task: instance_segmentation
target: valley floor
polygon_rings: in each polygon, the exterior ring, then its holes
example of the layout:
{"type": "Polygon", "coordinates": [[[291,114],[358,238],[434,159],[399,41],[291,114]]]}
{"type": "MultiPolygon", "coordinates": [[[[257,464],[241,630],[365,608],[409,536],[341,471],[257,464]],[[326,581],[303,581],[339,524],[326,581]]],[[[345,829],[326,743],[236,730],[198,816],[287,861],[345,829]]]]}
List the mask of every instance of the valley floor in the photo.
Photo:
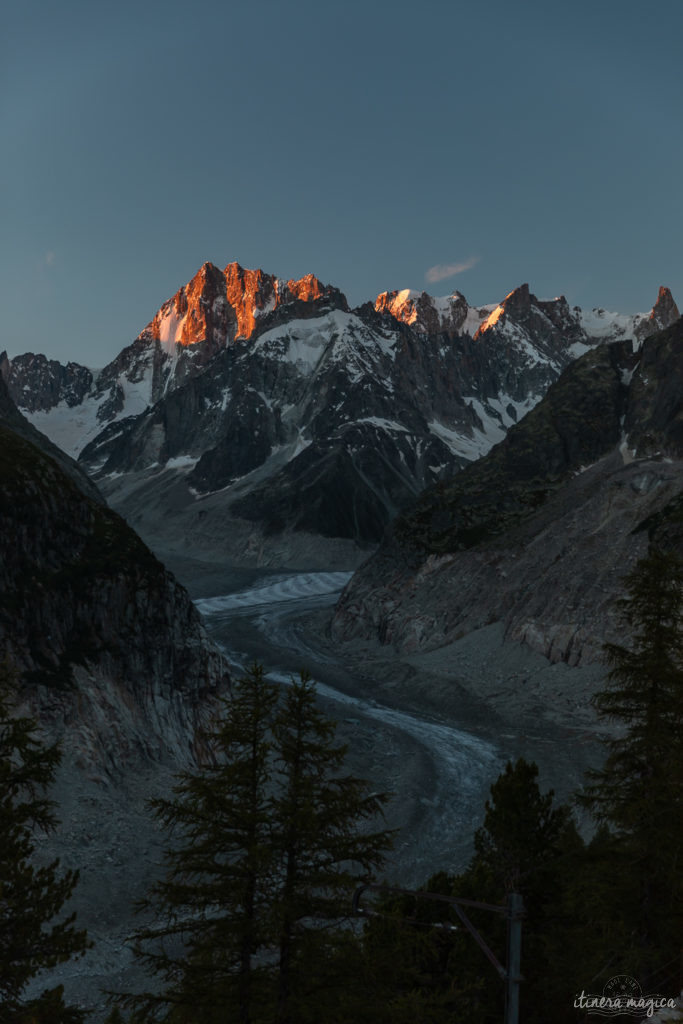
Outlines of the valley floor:
{"type": "MultiPolygon", "coordinates": [[[[492,758],[485,769],[482,761],[478,792],[469,795],[471,817],[450,863],[458,869],[469,855],[471,833],[479,823],[489,786],[507,759],[521,757],[538,762],[542,789],[553,788],[560,799],[567,799],[580,786],[585,768],[600,762],[603,755],[600,739],[604,724],[598,722],[589,702],[605,673],[600,664],[577,668],[552,663],[520,643],[505,643],[499,623],[470,634],[443,649],[416,655],[397,655],[392,648],[368,640],[334,643],[326,632],[335,595],[328,598],[289,600],[238,615],[227,614],[222,626],[219,614],[207,620],[212,636],[245,659],[262,661],[269,669],[295,673],[306,667],[322,686],[320,692],[332,691],[464,733],[490,748],[492,758]]],[[[225,585],[242,590],[265,587],[269,582],[296,577],[292,569],[275,572],[229,568],[159,552],[196,599],[228,593],[225,585]]],[[[424,740],[418,742],[423,759],[414,756],[415,737],[399,729],[393,743],[405,746],[381,782],[383,789],[401,791],[403,808],[429,801],[438,769],[424,740]]],[[[446,851],[424,850],[397,866],[402,874],[413,875],[416,868],[436,870],[446,866],[446,851]]],[[[341,736],[349,742],[348,717],[359,718],[358,729],[366,717],[358,710],[350,712],[328,697],[330,717],[339,718],[341,736]]],[[[377,784],[376,771],[357,754],[361,745],[351,742],[352,770],[377,784]]],[[[370,736],[377,725],[369,720],[370,736]]]]}
{"type": "MultiPolygon", "coordinates": [[[[387,825],[401,830],[387,880],[405,885],[419,885],[437,870],[459,871],[470,857],[473,830],[481,823],[488,789],[508,759],[522,756],[539,764],[541,789],[553,788],[563,800],[579,785],[585,766],[599,762],[601,751],[596,722],[587,700],[601,673],[597,670],[553,666],[521,646],[504,644],[498,627],[492,626],[442,650],[401,659],[388,648],[366,642],[334,644],[325,630],[345,574],[255,570],[205,562],[157,551],[198,603],[211,637],[224,646],[235,666],[257,660],[284,683],[304,667],[313,674],[325,713],[339,722],[338,737],[349,746],[348,770],[370,781],[373,789],[394,793],[387,812],[387,825]]],[[[174,774],[171,763],[125,772],[116,782],[86,777],[66,763],[61,770],[57,794],[63,826],[44,846],[44,857],[61,856],[63,865],[82,871],[73,906],[97,945],[84,961],[67,964],[56,974],[70,997],[100,1005],[94,1021],[102,1020],[105,1012],[100,987],[127,991],[140,985],[140,973],[125,940],[136,924],[131,904],[160,872],[165,839],[145,808],[147,798],[168,791],[174,774]]]]}

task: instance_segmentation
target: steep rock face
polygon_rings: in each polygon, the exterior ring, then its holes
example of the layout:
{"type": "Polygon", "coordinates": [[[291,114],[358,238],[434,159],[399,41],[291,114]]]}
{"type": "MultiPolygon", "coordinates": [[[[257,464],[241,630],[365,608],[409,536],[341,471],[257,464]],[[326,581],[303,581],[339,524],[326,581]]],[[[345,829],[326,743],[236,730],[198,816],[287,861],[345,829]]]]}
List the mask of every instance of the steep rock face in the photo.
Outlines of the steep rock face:
{"type": "Polygon", "coordinates": [[[678,308],[668,287],[660,286],[657,300],[647,320],[636,326],[636,337],[641,339],[666,328],[676,321],[680,315],[678,308]]]}
{"type": "Polygon", "coordinates": [[[188,510],[197,510],[197,497],[226,487],[225,500],[237,517],[259,524],[268,534],[278,529],[308,529],[323,536],[337,536],[365,544],[376,541],[389,518],[427,484],[465,463],[458,446],[489,443],[479,416],[463,397],[457,366],[457,346],[430,340],[421,344],[413,334],[362,316],[335,310],[319,318],[292,321],[257,334],[249,348],[235,346],[216,356],[205,374],[198,375],[130,424],[116,424],[84,449],[82,461],[104,478],[114,473],[143,473],[159,466],[180,470],[183,458],[188,510]],[[331,477],[343,467],[344,487],[333,487],[341,506],[329,517],[331,477]]]}
{"type": "Polygon", "coordinates": [[[445,333],[451,336],[463,333],[466,329],[466,324],[469,308],[465,297],[457,291],[445,298],[434,298],[427,293],[405,289],[400,291],[382,292],[375,301],[375,311],[382,313],[389,313],[398,320],[409,325],[421,333],[432,334],[445,333]]]}
{"type": "MultiPolygon", "coordinates": [[[[216,354],[203,373],[193,375],[135,420],[113,424],[82,451],[83,463],[104,482],[114,474],[146,476],[165,467],[180,478],[173,490],[174,514],[187,517],[187,533],[196,538],[209,524],[195,520],[204,513],[203,497],[221,490],[224,503],[236,519],[267,536],[294,530],[347,540],[361,546],[378,542],[387,523],[426,486],[445,478],[503,438],[506,430],[534,406],[576,351],[588,350],[590,340],[564,299],[541,302],[523,285],[504,300],[496,317],[490,314],[474,334],[426,333],[368,305],[349,313],[337,308],[303,318],[292,318],[292,303],[267,313],[247,346],[236,344],[216,354]]],[[[124,489],[126,514],[136,519],[141,511],[125,479],[117,476],[106,489],[114,504],[124,489]]],[[[149,501],[146,479],[142,479],[139,503],[149,501]]]]}
{"type": "Polygon", "coordinates": [[[497,345],[509,345],[516,340],[521,343],[530,338],[542,338],[542,351],[550,363],[557,362],[570,348],[578,346],[577,355],[592,340],[576,313],[571,311],[564,296],[551,300],[540,300],[530,292],[528,284],[524,284],[508,294],[504,300],[492,310],[478,328],[474,336],[475,340],[497,345]]]}
{"type": "Polygon", "coordinates": [[[45,724],[66,737],[74,754],[84,762],[111,770],[110,757],[136,756],[145,756],[174,748],[186,758],[192,749],[195,729],[210,708],[209,698],[228,681],[223,657],[208,643],[202,624],[186,592],[118,515],[83,491],[46,452],[15,431],[0,412],[1,465],[0,511],[0,650],[22,681],[24,694],[45,724]],[[112,733],[117,735],[124,748],[112,753],[112,733]]]}
{"type": "Polygon", "coordinates": [[[234,339],[238,328],[238,315],[227,294],[226,276],[211,263],[205,263],[194,277],[160,308],[152,321],[140,334],[140,339],[160,342],[166,347],[176,344],[186,347],[203,343],[208,358],[222,346],[234,339]]]}
{"type": "MultiPolygon", "coordinates": [[[[313,310],[322,306],[344,309],[349,309],[345,299],[339,289],[324,285],[311,273],[298,280],[283,281],[260,270],[246,270],[234,261],[225,268],[228,301],[236,312],[238,325],[237,337],[247,339],[253,335],[260,321],[283,306],[290,306],[294,303],[303,304],[313,310]]],[[[298,305],[295,316],[301,315],[302,307],[298,305]]],[[[268,322],[271,326],[275,319],[271,317],[268,322]]]]}
{"type": "Polygon", "coordinates": [[[92,371],[72,361],[64,365],[55,360],[49,360],[41,354],[26,353],[15,358],[10,364],[5,354],[0,358],[6,365],[4,376],[10,395],[15,403],[28,412],[44,411],[62,403],[71,408],[81,404],[93,384],[92,371]]]}
{"type": "Polygon", "coordinates": [[[5,373],[12,398],[41,431],[45,432],[69,454],[76,456],[90,440],[114,423],[138,415],[204,369],[214,356],[235,343],[248,340],[258,328],[262,330],[291,319],[314,317],[331,309],[349,309],[344,296],[337,288],[323,284],[311,273],[297,280],[283,281],[260,270],[246,270],[234,262],[222,270],[206,262],[192,279],[165,302],[139,336],[102,370],[94,373],[77,363],[61,364],[29,353],[7,362],[5,373]]]}
{"type": "Polygon", "coordinates": [[[20,437],[28,441],[56,462],[62,470],[75,484],[80,490],[96,503],[105,504],[104,500],[100,492],[82,468],[59,447],[34,427],[19,411],[11,397],[7,382],[11,366],[4,352],[0,356],[0,423],[10,429],[20,437]]]}
{"type": "MultiPolygon", "coordinates": [[[[562,299],[540,300],[523,284],[498,305],[471,309],[460,292],[443,299],[406,291],[386,294],[351,312],[342,293],[310,276],[291,282],[232,263],[223,272],[209,263],[164,306],[136,340],[99,374],[86,400],[73,409],[64,405],[32,416],[62,444],[69,433],[88,471],[100,480],[113,504],[141,525],[142,502],[149,503],[149,479],[171,497],[176,541],[181,528],[193,540],[216,533],[206,517],[215,517],[217,505],[204,499],[220,492],[222,504],[241,525],[230,534],[306,531],[362,545],[376,543],[389,520],[425,488],[487,452],[538,402],[569,361],[604,337],[636,342],[636,329],[647,317],[621,317],[596,310],[588,317],[562,299]],[[345,485],[339,488],[332,482],[335,472],[345,485]],[[332,515],[329,496],[337,494],[332,515]]],[[[657,317],[666,317],[673,309],[660,294],[657,317]]],[[[168,521],[161,507],[156,530],[166,531],[168,521]]]]}
{"type": "Polygon", "coordinates": [[[488,623],[503,620],[509,640],[523,641],[550,658],[576,664],[597,659],[602,642],[614,627],[612,610],[620,579],[646,550],[649,538],[683,548],[682,502],[683,466],[680,396],[683,385],[683,320],[645,341],[640,352],[632,353],[630,344],[618,343],[592,350],[568,368],[543,401],[484,458],[460,472],[452,481],[424,493],[390,528],[377,554],[356,574],[338,604],[332,628],[337,639],[371,635],[404,651],[434,649],[488,623]]]}

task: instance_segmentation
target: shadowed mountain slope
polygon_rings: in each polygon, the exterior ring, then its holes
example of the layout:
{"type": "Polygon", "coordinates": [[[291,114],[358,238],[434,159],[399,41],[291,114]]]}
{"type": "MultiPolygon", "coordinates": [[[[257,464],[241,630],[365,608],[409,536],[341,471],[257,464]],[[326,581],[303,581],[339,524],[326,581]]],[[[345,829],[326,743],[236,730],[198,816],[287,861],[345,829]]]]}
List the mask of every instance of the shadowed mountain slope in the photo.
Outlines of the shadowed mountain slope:
{"type": "Polygon", "coordinates": [[[0,652],[19,677],[23,693],[45,723],[50,723],[74,745],[76,756],[116,772],[130,755],[156,756],[162,749],[174,750],[186,759],[194,742],[194,730],[206,710],[205,701],[227,682],[226,667],[220,653],[208,643],[201,621],[186,592],[117,514],[106,507],[80,470],[68,474],[49,452],[50,448],[15,412],[0,378],[0,652]]]}
{"type": "Polygon", "coordinates": [[[391,525],[378,551],[353,578],[338,604],[332,630],[338,638],[375,636],[401,650],[429,650],[489,623],[503,620],[509,640],[522,640],[553,660],[594,661],[604,638],[614,630],[612,608],[623,574],[646,549],[649,540],[680,548],[683,535],[681,504],[683,454],[683,319],[646,340],[635,354],[627,342],[598,347],[570,365],[544,398],[490,453],[443,484],[429,489],[391,525]]]}

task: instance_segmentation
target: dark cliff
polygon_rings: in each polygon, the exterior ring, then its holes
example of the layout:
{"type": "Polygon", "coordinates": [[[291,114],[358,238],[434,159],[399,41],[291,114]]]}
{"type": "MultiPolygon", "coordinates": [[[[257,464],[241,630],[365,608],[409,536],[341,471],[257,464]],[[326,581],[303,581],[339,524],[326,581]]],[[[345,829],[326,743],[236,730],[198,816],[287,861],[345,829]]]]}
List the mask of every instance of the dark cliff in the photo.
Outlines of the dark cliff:
{"type": "Polygon", "coordinates": [[[44,721],[70,737],[86,761],[113,765],[132,752],[153,756],[170,747],[187,757],[194,742],[194,728],[201,718],[208,698],[227,681],[226,668],[219,652],[208,643],[201,621],[186,592],[118,515],[105,506],[89,484],[81,485],[81,470],[69,475],[45,448],[36,446],[30,430],[16,431],[22,426],[0,380],[0,652],[18,677],[22,693],[44,721]]]}
{"type": "Polygon", "coordinates": [[[683,549],[683,319],[647,339],[635,354],[627,342],[594,349],[568,367],[543,400],[485,457],[461,471],[451,481],[429,489],[391,525],[378,552],[356,573],[337,606],[331,630],[338,639],[372,635],[402,651],[435,649],[490,623],[503,621],[507,640],[522,641],[552,660],[576,664],[597,660],[604,639],[616,639],[613,609],[623,576],[651,543],[683,549]]]}

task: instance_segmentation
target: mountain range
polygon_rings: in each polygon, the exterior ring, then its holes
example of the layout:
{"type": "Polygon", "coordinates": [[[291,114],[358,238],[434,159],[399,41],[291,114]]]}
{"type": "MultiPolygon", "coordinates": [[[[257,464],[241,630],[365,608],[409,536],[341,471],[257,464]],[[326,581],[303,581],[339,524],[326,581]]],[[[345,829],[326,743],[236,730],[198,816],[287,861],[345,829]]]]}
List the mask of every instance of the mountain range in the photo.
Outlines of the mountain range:
{"type": "Polygon", "coordinates": [[[444,480],[488,452],[542,397],[573,359],[599,344],[620,341],[632,347],[679,316],[670,291],[663,287],[649,314],[623,315],[569,306],[564,297],[541,301],[523,284],[498,303],[472,308],[458,291],[442,299],[409,290],[382,293],[376,300],[351,310],[342,292],[311,275],[290,282],[231,262],[223,271],[208,263],[158,311],[137,338],[100,371],[30,353],[0,362],[12,398],[33,424],[78,460],[110,501],[140,533],[163,549],[186,550],[243,564],[352,567],[380,540],[392,519],[427,487],[444,480]]]}
{"type": "Polygon", "coordinates": [[[597,661],[605,638],[623,643],[615,617],[615,601],[624,575],[652,544],[683,552],[683,318],[648,337],[637,348],[625,340],[594,348],[571,364],[538,405],[490,452],[444,483],[429,488],[391,524],[379,549],[352,578],[337,607],[331,630],[337,640],[371,636],[399,653],[426,651],[444,646],[491,623],[502,623],[507,641],[524,644],[554,662],[581,665],[597,661]]]}
{"type": "MultiPolygon", "coordinates": [[[[669,289],[662,288],[650,313],[627,315],[571,307],[564,297],[540,300],[523,284],[497,303],[472,308],[458,291],[441,299],[408,290],[388,292],[353,310],[341,292],[310,275],[292,282],[230,264],[224,271],[208,263],[155,314],[137,338],[100,371],[30,353],[0,360],[0,653],[19,678],[21,699],[65,750],[57,791],[64,826],[42,852],[84,869],[79,909],[97,944],[80,989],[89,1000],[105,978],[115,987],[128,967],[129,901],[145,892],[162,852],[145,801],[171,787],[170,771],[204,756],[201,731],[230,685],[227,667],[183,587],[155,556],[169,552],[214,562],[223,585],[229,566],[358,568],[336,606],[326,639],[314,632],[329,666],[349,665],[368,692],[430,714],[459,716],[473,704],[468,679],[485,677],[486,714],[557,724],[572,707],[578,744],[590,733],[588,696],[603,668],[597,663],[604,638],[620,639],[613,611],[624,573],[653,543],[683,551],[683,324],[669,289]]],[[[322,616],[304,621],[322,631],[322,616]]]]}

